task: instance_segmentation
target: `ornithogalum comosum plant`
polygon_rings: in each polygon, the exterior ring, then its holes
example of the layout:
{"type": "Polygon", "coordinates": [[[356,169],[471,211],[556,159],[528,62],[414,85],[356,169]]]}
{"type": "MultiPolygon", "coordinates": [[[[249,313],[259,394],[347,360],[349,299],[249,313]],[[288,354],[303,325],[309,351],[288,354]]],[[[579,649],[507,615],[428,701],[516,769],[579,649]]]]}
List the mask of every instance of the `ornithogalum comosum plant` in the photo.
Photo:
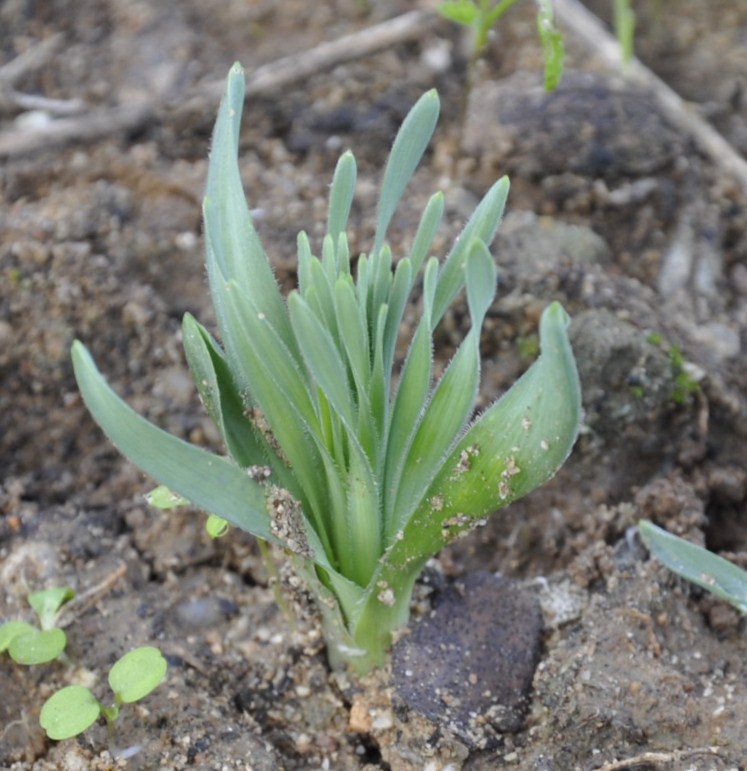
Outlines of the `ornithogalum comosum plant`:
{"type": "Polygon", "coordinates": [[[384,172],[372,251],[351,261],[345,230],[356,184],[356,162],[350,151],[341,156],[332,182],[326,235],[317,258],[305,233],[298,236],[298,288],[283,299],[252,223],[236,163],[245,83],[240,66],[232,67],[214,133],[204,208],[207,272],[216,313],[220,343],[189,314],[182,323],[186,357],[203,401],[222,436],[231,459],[220,457],[173,437],[134,413],[106,384],[80,341],[72,346],[75,372],[85,403],[114,444],[148,474],[192,503],[265,540],[281,545],[319,604],[332,665],[349,662],[360,672],[382,662],[393,631],[406,622],[413,585],[425,562],[443,546],[481,522],[485,516],[544,483],[566,459],[576,437],[580,411],[579,381],[566,332],[569,317],[558,303],[551,304],[540,318],[540,358],[500,400],[472,420],[480,373],[480,330],[496,289],[496,268],[488,248],[501,218],[509,185],[504,177],[487,192],[443,263],[428,254],[443,215],[443,195],[437,192],[428,202],[408,254],[395,262],[385,238],[392,215],[433,133],[439,110],[438,94],[430,90],[415,104],[398,133],[384,172]],[[472,326],[443,374],[434,382],[433,332],[453,299],[464,287],[472,326]],[[397,343],[404,312],[422,268],[420,312],[400,371],[394,376],[397,343]]]}

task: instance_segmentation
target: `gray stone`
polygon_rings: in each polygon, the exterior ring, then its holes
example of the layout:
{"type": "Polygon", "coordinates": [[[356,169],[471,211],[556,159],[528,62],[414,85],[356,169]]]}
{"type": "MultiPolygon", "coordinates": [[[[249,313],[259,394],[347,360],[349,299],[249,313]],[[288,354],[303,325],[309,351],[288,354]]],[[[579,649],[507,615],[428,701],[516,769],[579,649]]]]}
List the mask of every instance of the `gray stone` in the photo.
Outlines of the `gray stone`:
{"type": "Polygon", "coordinates": [[[508,579],[481,572],[462,578],[441,595],[430,613],[414,625],[410,634],[400,639],[394,647],[392,657],[393,681],[398,695],[409,708],[454,734],[471,747],[487,747],[498,733],[520,731],[523,724],[534,672],[539,660],[542,629],[542,615],[538,601],[508,579]]]}

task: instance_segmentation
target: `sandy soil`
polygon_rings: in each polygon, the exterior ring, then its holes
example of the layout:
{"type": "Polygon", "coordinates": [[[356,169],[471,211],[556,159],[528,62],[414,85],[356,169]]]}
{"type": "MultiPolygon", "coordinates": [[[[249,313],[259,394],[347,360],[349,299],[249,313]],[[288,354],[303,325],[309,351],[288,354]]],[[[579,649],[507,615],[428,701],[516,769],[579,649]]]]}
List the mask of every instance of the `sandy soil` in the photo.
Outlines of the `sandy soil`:
{"type": "MultiPolygon", "coordinates": [[[[238,532],[212,543],[198,511],[153,511],[142,498],[152,485],[107,443],[82,406],[72,375],[68,347],[76,336],[87,344],[112,383],[138,410],[179,436],[216,448],[218,438],[196,396],[181,352],[180,321],[185,310],[211,324],[202,260],[200,209],[215,104],[201,85],[222,79],[235,59],[249,71],[412,9],[401,1],[241,2],[58,0],[44,4],[8,0],[0,6],[0,86],[11,61],[44,40],[49,48],[0,94],[0,385],[0,618],[29,618],[25,595],[47,585],[70,585],[88,598],[67,613],[68,660],[30,669],[0,658],[0,767],[16,769],[513,769],[528,771],[607,769],[738,769],[747,767],[747,687],[745,623],[732,609],[680,581],[650,560],[631,529],[642,515],[747,565],[747,191],[697,149],[686,131],[662,115],[651,95],[631,86],[568,35],[566,77],[555,95],[543,94],[531,2],[511,11],[497,32],[462,125],[465,40],[445,22],[426,26],[409,41],[334,67],[247,102],[241,148],[242,175],[259,231],[284,287],[293,286],[297,231],[319,238],[334,163],[342,148],[353,147],[361,170],[353,217],[353,249],[365,249],[372,235],[378,176],[397,125],[420,93],[438,87],[444,108],[434,146],[395,221],[392,244],[402,253],[428,195],[443,188],[449,213],[439,246],[445,249],[485,189],[501,173],[513,179],[507,217],[494,245],[503,286],[485,324],[482,405],[503,392],[530,362],[540,312],[551,300],[561,300],[573,317],[572,338],[584,389],[585,424],[572,458],[552,483],[498,515],[429,565],[417,594],[416,623],[480,575],[480,603],[463,603],[492,642],[496,671],[524,648],[532,665],[503,720],[466,723],[419,703],[403,682],[400,663],[412,654],[398,647],[393,665],[362,680],[329,671],[315,619],[290,620],[278,609],[255,543],[238,532]],[[72,682],[89,682],[103,697],[107,667],[126,649],[145,643],[160,646],[171,664],[166,683],[122,719],[113,742],[99,726],[74,741],[48,742],[38,724],[38,709],[52,690],[72,682]],[[97,138],[23,152],[3,152],[3,139],[24,126],[27,133],[73,98],[98,111],[126,107],[137,119],[97,138]],[[670,353],[674,344],[683,352],[695,390],[681,394],[670,353]],[[19,106],[10,89],[58,101],[33,115],[19,106]],[[531,645],[504,633],[506,619],[521,619],[531,645]],[[140,746],[131,759],[116,758],[117,748],[140,746]],[[544,625],[529,623],[540,606],[544,625]]],[[[672,17],[658,4],[639,3],[638,48],[646,64],[671,84],[742,153],[746,153],[747,11],[735,3],[682,0],[672,17]]],[[[457,303],[439,334],[439,355],[445,362],[463,334],[464,308],[457,303]]],[[[480,686],[466,676],[455,698],[469,703],[480,686]]],[[[606,2],[587,3],[604,17],[606,2]]]]}

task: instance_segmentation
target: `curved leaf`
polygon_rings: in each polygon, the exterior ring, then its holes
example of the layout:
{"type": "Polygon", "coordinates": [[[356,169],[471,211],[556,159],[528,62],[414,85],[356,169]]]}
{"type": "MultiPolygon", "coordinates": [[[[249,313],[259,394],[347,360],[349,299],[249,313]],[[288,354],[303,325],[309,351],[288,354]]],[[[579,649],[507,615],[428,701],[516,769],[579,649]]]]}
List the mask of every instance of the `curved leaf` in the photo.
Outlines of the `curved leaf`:
{"type": "Polygon", "coordinates": [[[490,407],[471,427],[450,454],[416,510],[402,528],[403,537],[395,542],[385,561],[394,566],[402,566],[430,557],[464,530],[474,526],[475,521],[532,491],[553,476],[568,456],[577,436],[581,413],[580,384],[567,333],[568,316],[558,303],[554,303],[543,312],[540,326],[541,356],[505,395],[490,407]]]}
{"type": "Polygon", "coordinates": [[[412,108],[405,119],[395,139],[385,170],[378,206],[375,240],[372,254],[376,255],[382,247],[389,224],[399,201],[417,166],[431,138],[437,122],[440,109],[439,96],[433,88],[424,94],[412,108]]]}
{"type": "Polygon", "coordinates": [[[183,441],[162,430],[140,416],[115,394],[98,371],[89,352],[78,340],[71,346],[75,376],[86,406],[109,438],[121,452],[147,474],[210,513],[214,513],[242,529],[267,540],[278,542],[270,530],[263,489],[244,471],[229,461],[183,441]]]}
{"type": "Polygon", "coordinates": [[[159,649],[152,646],[143,646],[130,651],[115,662],[110,671],[108,677],[109,685],[122,703],[130,703],[140,700],[158,686],[164,678],[168,667],[166,660],[159,649]]]}
{"type": "Polygon", "coordinates": [[[39,720],[41,726],[51,740],[61,740],[70,738],[81,733],[91,726],[99,716],[101,710],[101,706],[89,689],[79,685],[72,685],[64,688],[54,694],[46,701],[41,710],[39,720]]]}
{"type": "Polygon", "coordinates": [[[639,525],[639,532],[646,546],[654,557],[675,573],[710,592],[729,603],[741,612],[747,614],[747,571],[727,560],[697,545],[670,533],[646,520],[640,520],[639,525]]]}

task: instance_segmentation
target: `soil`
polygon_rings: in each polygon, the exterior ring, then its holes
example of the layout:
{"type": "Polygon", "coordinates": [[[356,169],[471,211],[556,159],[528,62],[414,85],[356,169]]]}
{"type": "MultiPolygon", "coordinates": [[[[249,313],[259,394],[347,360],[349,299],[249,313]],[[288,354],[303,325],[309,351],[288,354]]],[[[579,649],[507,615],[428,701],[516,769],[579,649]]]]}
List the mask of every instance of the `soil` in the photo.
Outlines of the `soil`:
{"type": "MultiPolygon", "coordinates": [[[[154,511],[142,499],[152,484],[119,456],[85,412],[72,375],[68,346],[82,338],[115,388],[141,413],[188,440],[218,449],[217,437],[192,386],[181,350],[179,321],[186,310],[212,326],[202,263],[200,209],[215,102],[191,98],[200,83],[223,78],[234,59],[253,69],[412,9],[401,0],[319,2],[79,0],[7,1],[0,6],[0,68],[40,41],[58,41],[45,60],[11,83],[16,92],[104,107],[138,104],[163,94],[165,107],[132,129],[4,158],[0,171],[0,619],[30,618],[25,594],[46,586],[72,585],[80,597],[63,617],[69,641],[66,659],[29,669],[0,658],[0,767],[16,769],[515,769],[523,771],[747,768],[747,642],[743,617],[650,561],[633,528],[642,516],[747,565],[747,191],[695,147],[686,130],[662,116],[650,94],[637,90],[567,34],[567,75],[556,94],[544,95],[532,2],[512,8],[496,32],[465,114],[463,108],[466,38],[442,21],[406,42],[331,68],[247,103],[240,152],[242,175],[260,234],[285,289],[295,282],[295,237],[301,228],[319,240],[329,183],[340,148],[353,147],[360,166],[352,223],[352,249],[364,250],[372,237],[378,178],[395,129],[419,94],[435,86],[443,99],[440,129],[390,233],[395,253],[403,254],[428,195],[443,188],[449,214],[438,245],[444,251],[489,184],[503,172],[513,180],[507,215],[494,245],[502,286],[483,333],[483,405],[498,397],[531,362],[540,311],[559,299],[573,317],[572,338],[583,386],[585,419],[573,456],[552,482],[501,513],[430,563],[417,594],[414,625],[474,574],[500,573],[530,617],[538,601],[545,619],[521,713],[480,741],[409,699],[394,666],[361,679],[330,670],[314,617],[290,619],[280,610],[255,542],[239,532],[211,542],[199,511],[154,511]],[[100,725],[75,740],[49,742],[37,723],[41,703],[59,686],[83,681],[106,699],[106,671],[123,652],[139,644],[158,644],[171,664],[165,684],[122,717],[113,740],[100,725]],[[687,362],[685,391],[670,352],[675,345],[687,362]]],[[[747,6],[723,0],[681,0],[674,13],[659,3],[634,2],[640,20],[635,44],[643,60],[718,128],[737,150],[747,154],[747,6]]],[[[7,86],[0,91],[0,134],[49,119],[49,113],[21,111],[7,86]]],[[[457,303],[439,333],[438,355],[445,362],[464,333],[465,308],[457,303]]],[[[510,615],[499,591],[478,608],[491,624],[510,615]]],[[[588,2],[603,18],[611,3],[588,2]]],[[[465,699],[477,688],[465,675],[465,699]]]]}

